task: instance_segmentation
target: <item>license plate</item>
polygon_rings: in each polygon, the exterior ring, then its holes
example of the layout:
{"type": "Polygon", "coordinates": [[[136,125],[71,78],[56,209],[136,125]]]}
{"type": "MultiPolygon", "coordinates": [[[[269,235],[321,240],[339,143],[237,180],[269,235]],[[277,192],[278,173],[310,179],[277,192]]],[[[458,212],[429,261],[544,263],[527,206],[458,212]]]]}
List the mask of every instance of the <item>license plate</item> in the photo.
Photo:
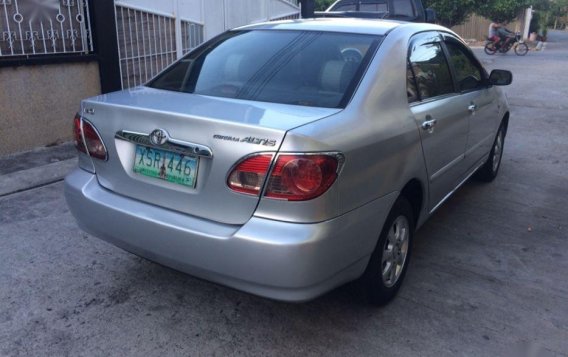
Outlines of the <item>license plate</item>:
{"type": "Polygon", "coordinates": [[[173,152],[137,145],[133,170],[136,173],[145,176],[160,179],[177,184],[194,188],[196,183],[198,165],[199,161],[197,157],[189,156],[173,152]]]}

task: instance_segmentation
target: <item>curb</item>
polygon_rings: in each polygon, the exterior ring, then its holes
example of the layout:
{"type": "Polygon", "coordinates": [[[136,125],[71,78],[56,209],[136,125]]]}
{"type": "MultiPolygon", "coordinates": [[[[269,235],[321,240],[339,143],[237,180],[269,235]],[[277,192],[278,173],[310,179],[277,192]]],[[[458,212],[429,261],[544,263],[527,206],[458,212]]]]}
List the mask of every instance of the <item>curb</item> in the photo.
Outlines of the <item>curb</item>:
{"type": "Polygon", "coordinates": [[[0,197],[8,196],[9,195],[53,183],[62,181],[69,172],[77,166],[78,158],[74,158],[66,160],[14,172],[0,176],[0,197]]]}

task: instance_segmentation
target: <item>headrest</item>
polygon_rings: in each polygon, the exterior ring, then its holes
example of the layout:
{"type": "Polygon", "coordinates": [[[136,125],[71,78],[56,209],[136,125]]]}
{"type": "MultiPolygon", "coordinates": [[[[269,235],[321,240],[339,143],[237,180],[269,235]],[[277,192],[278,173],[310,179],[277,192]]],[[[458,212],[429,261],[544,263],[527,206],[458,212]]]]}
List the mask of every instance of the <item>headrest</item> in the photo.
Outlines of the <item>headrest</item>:
{"type": "Polygon", "coordinates": [[[241,67],[244,63],[244,54],[230,54],[226,59],[224,70],[225,77],[227,81],[237,81],[242,80],[243,73],[241,73],[242,68],[241,67]]]}
{"type": "Polygon", "coordinates": [[[352,79],[357,67],[357,63],[346,62],[342,60],[330,60],[325,63],[322,69],[320,81],[321,83],[321,88],[326,91],[343,92],[352,79]]]}

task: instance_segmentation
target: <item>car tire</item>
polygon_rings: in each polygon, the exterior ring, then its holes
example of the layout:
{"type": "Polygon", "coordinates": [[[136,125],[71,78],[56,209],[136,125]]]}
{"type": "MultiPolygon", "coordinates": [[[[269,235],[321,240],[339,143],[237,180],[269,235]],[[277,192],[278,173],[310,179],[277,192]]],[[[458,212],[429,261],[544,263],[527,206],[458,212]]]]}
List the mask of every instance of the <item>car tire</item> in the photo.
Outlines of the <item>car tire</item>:
{"type": "Polygon", "coordinates": [[[505,126],[501,125],[498,131],[488,158],[484,165],[480,167],[476,174],[476,178],[482,181],[489,182],[493,181],[497,175],[501,164],[505,138],[505,132],[504,127],[505,126]]]}
{"type": "Polygon", "coordinates": [[[394,204],[387,218],[383,227],[375,249],[371,256],[369,263],[361,279],[363,289],[370,303],[377,306],[382,306],[390,302],[396,295],[404,279],[410,259],[415,226],[412,207],[408,200],[401,195],[394,204]]]}

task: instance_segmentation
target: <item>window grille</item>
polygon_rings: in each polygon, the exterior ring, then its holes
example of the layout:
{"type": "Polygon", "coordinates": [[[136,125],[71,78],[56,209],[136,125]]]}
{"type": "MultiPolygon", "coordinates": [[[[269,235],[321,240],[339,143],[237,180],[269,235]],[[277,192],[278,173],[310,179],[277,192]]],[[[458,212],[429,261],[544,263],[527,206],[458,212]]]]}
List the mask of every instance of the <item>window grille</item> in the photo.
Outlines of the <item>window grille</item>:
{"type": "Polygon", "coordinates": [[[130,88],[145,83],[156,74],[175,60],[176,56],[175,27],[174,18],[150,13],[119,6],[116,6],[116,12],[117,32],[122,83],[123,88],[130,88]]]}
{"type": "Polygon", "coordinates": [[[182,41],[182,46],[183,54],[187,53],[202,43],[204,38],[203,31],[203,25],[202,25],[188,21],[183,21],[182,19],[181,23],[182,41]]]}
{"type": "Polygon", "coordinates": [[[0,0],[0,57],[15,56],[25,56],[78,53],[89,53],[93,51],[93,43],[91,35],[91,27],[88,0],[0,0]]]}
{"type": "Polygon", "coordinates": [[[269,21],[273,21],[288,20],[299,19],[300,17],[300,13],[291,13],[293,14],[278,17],[274,18],[273,18],[269,21]]]}
{"type": "MultiPolygon", "coordinates": [[[[145,83],[177,59],[177,52],[175,23],[176,19],[164,14],[156,14],[148,11],[144,11],[123,6],[116,6],[117,35],[119,48],[119,55],[123,89],[134,87],[145,83]]],[[[203,42],[203,25],[181,20],[182,53],[186,53],[203,42]]]]}

